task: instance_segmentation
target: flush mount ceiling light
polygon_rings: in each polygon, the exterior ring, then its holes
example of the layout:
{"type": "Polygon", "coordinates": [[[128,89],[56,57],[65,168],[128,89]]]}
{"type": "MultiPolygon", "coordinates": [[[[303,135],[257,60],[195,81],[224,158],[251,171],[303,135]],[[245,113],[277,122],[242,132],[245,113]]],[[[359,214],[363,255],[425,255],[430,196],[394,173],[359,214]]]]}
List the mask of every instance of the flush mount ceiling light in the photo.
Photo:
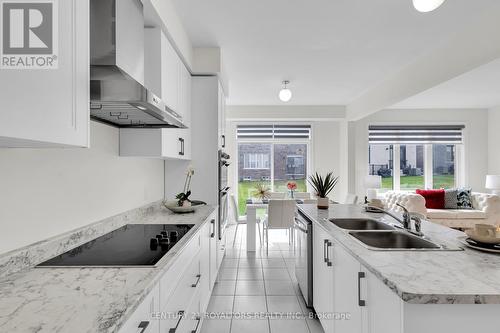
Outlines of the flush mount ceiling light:
{"type": "Polygon", "coordinates": [[[286,102],[290,101],[292,97],[292,93],[290,89],[287,88],[287,86],[290,82],[285,80],[285,81],[282,82],[283,86],[279,93],[279,98],[282,102],[286,102]]]}
{"type": "Polygon", "coordinates": [[[413,4],[416,10],[420,12],[430,12],[436,9],[442,5],[445,1],[446,0],[413,0],[413,4]]]}

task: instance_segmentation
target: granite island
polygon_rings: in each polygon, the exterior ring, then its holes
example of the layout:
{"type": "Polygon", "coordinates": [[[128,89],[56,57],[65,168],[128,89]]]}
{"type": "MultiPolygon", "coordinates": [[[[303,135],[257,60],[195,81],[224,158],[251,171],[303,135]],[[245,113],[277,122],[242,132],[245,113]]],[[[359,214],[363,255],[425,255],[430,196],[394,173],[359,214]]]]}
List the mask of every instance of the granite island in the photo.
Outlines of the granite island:
{"type": "MultiPolygon", "coordinates": [[[[404,251],[372,251],[342,229],[330,222],[330,218],[369,218],[390,223],[396,221],[386,214],[366,213],[361,206],[349,205],[331,205],[329,210],[318,210],[315,205],[299,205],[301,215],[313,223],[314,306],[320,317],[326,332],[381,332],[386,333],[455,332],[469,332],[475,329],[497,331],[500,327],[500,256],[481,252],[466,248],[460,251],[404,251]],[[347,313],[351,316],[349,320],[335,320],[347,313]],[[327,318],[326,313],[335,313],[336,318],[327,318]],[[325,264],[325,257],[330,259],[331,265],[325,264]]],[[[457,247],[462,245],[456,240],[464,233],[423,220],[422,229],[425,236],[439,244],[457,247]]]]}

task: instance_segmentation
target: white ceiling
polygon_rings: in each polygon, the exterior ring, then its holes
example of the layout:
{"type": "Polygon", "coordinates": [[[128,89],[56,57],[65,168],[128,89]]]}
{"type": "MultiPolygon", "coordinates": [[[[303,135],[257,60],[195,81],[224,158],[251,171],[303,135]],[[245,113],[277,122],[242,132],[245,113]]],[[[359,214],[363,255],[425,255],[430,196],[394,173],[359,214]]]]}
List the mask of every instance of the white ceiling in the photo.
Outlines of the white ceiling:
{"type": "Polygon", "coordinates": [[[414,109],[425,108],[490,108],[496,106],[500,106],[500,59],[494,61],[439,85],[392,106],[391,108],[406,109],[410,108],[414,109]]]}
{"type": "Polygon", "coordinates": [[[173,0],[194,47],[221,46],[226,73],[230,83],[230,94],[228,103],[234,105],[282,105],[277,96],[282,80],[291,80],[290,87],[294,94],[291,105],[346,105],[368,90],[413,61],[431,50],[478,18],[498,0],[449,0],[435,12],[424,14],[414,11],[410,0],[173,0]]]}

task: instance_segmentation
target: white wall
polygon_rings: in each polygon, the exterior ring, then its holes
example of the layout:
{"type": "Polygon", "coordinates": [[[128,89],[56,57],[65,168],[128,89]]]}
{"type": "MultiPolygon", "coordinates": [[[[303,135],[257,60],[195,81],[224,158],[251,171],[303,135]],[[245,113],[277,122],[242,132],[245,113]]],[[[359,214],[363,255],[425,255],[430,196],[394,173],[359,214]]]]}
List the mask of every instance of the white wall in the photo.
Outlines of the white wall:
{"type": "Polygon", "coordinates": [[[0,149],[0,254],[62,233],[158,200],[163,198],[164,163],[160,160],[119,157],[119,129],[96,123],[91,121],[91,149],[0,149]]]}
{"type": "Polygon", "coordinates": [[[349,152],[354,160],[354,172],[350,175],[356,178],[350,181],[350,190],[355,192],[360,196],[364,196],[365,190],[363,184],[364,178],[368,173],[368,125],[373,124],[387,124],[391,123],[408,124],[465,124],[464,163],[463,184],[472,187],[474,191],[484,191],[485,177],[488,171],[488,111],[484,109],[414,109],[394,110],[383,110],[361,120],[354,122],[348,136],[354,141],[353,150],[349,152]]]}
{"type": "Polygon", "coordinates": [[[313,122],[313,134],[311,158],[312,158],[312,170],[309,170],[309,173],[316,172],[323,174],[333,171],[334,175],[339,177],[339,183],[330,196],[334,200],[341,202],[345,199],[347,192],[348,177],[347,170],[347,159],[344,157],[347,155],[346,136],[344,130],[345,122],[340,122],[331,121],[327,122],[313,122]]]}
{"type": "Polygon", "coordinates": [[[498,175],[500,174],[500,107],[489,109],[488,114],[488,154],[489,158],[488,163],[488,173],[498,175]]]}

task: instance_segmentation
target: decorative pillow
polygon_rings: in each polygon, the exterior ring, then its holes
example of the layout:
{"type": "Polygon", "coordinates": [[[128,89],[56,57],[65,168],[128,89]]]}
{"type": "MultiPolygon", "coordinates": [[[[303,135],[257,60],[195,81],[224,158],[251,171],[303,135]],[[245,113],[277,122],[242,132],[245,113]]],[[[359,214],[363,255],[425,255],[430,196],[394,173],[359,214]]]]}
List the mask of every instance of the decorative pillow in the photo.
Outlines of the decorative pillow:
{"type": "Polygon", "coordinates": [[[444,189],[434,190],[421,190],[417,189],[416,192],[417,194],[421,195],[425,198],[426,204],[425,203],[426,208],[431,209],[444,209],[445,207],[445,191],[444,189]]]}
{"type": "Polygon", "coordinates": [[[461,188],[457,190],[458,209],[471,210],[473,209],[472,202],[471,192],[471,188],[461,188]]]}
{"type": "Polygon", "coordinates": [[[445,192],[445,203],[444,208],[447,209],[458,209],[458,190],[456,189],[446,189],[445,192]]]}

